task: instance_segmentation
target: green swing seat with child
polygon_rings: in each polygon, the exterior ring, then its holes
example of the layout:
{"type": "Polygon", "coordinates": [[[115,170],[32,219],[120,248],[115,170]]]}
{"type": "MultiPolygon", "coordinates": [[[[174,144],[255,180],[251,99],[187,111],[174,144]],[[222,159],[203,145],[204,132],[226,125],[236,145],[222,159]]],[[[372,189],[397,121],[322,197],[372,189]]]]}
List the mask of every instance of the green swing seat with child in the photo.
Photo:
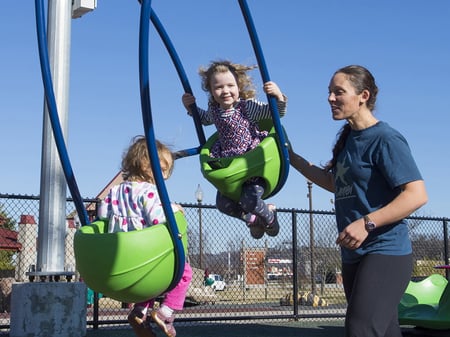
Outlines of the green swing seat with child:
{"type": "MultiPolygon", "coordinates": [[[[140,302],[157,296],[164,292],[173,279],[176,261],[174,247],[170,233],[166,224],[156,225],[140,230],[125,232],[108,233],[108,220],[98,220],[80,228],[76,233],[74,239],[74,249],[77,268],[85,283],[92,289],[116,300],[129,303],[140,302]]],[[[175,217],[186,255],[187,255],[187,222],[182,212],[176,212],[175,217]]]]}
{"type": "Polygon", "coordinates": [[[201,170],[204,177],[224,195],[233,200],[239,200],[242,190],[242,186],[244,182],[253,177],[262,177],[266,183],[266,187],[262,198],[265,199],[275,194],[282,186],[282,181],[283,159],[279,149],[278,141],[279,137],[276,132],[271,120],[265,120],[260,122],[261,129],[270,131],[268,136],[262,140],[255,149],[238,156],[222,158],[211,158],[210,155],[211,148],[218,138],[217,131],[209,138],[200,151],[200,158],[201,170]]]}

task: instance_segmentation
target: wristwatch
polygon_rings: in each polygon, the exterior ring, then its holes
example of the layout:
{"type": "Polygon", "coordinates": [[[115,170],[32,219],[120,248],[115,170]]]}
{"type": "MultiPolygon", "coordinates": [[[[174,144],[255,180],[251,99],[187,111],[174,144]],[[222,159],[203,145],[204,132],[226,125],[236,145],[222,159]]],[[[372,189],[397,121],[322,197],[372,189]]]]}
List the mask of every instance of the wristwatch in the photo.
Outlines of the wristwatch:
{"type": "Polygon", "coordinates": [[[366,215],[362,218],[364,218],[365,226],[366,231],[369,232],[373,231],[376,227],[376,223],[371,220],[368,215],[366,215]]]}

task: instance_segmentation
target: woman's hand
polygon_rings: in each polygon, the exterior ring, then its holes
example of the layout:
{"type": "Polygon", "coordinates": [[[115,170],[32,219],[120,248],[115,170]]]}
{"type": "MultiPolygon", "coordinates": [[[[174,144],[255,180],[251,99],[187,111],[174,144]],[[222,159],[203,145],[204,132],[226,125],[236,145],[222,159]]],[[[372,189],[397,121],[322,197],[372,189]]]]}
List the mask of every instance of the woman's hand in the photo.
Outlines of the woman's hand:
{"type": "Polygon", "coordinates": [[[361,218],[348,225],[343,231],[339,233],[336,243],[342,247],[353,250],[359,248],[365,239],[367,238],[368,234],[367,229],[366,231],[364,220],[361,218]]]}

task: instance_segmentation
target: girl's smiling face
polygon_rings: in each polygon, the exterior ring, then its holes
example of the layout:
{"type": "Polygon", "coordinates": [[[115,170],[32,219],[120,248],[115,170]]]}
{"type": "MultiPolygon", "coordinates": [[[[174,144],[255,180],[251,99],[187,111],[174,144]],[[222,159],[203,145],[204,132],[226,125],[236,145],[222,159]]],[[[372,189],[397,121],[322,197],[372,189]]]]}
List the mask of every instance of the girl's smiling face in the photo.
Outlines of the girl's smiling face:
{"type": "Polygon", "coordinates": [[[233,107],[235,103],[239,100],[239,88],[236,79],[230,71],[229,71],[212,74],[210,81],[210,86],[211,94],[216,102],[217,102],[222,109],[229,109],[233,107]]]}

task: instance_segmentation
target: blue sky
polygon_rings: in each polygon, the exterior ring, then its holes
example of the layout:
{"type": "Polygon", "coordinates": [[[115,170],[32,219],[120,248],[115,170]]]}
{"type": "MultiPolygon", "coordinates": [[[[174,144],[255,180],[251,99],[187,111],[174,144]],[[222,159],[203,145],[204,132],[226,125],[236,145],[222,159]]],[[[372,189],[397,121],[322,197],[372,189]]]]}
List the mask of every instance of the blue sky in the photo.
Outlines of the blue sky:
{"type": "MultiPolygon", "coordinates": [[[[350,64],[362,64],[372,71],[380,88],[376,116],[399,130],[407,138],[426,183],[430,200],[418,214],[433,216],[449,216],[447,194],[450,189],[448,140],[450,115],[450,42],[448,36],[450,29],[450,2],[446,0],[422,1],[357,0],[335,1],[248,0],[271,78],[289,98],[288,111],[282,121],[295,150],[314,163],[323,164],[330,158],[332,146],[341,123],[332,120],[326,98],[329,79],[337,68],[350,64]]],[[[83,197],[94,197],[118,172],[122,153],[134,135],[143,133],[140,105],[138,69],[138,43],[140,7],[137,1],[98,1],[97,9],[79,19],[72,20],[71,43],[69,127],[67,139],[69,155],[79,188],[83,197]]],[[[34,1],[9,1],[3,4],[0,22],[0,38],[2,45],[0,56],[0,142],[2,146],[1,193],[38,195],[40,183],[43,101],[43,87],[40,72],[35,24],[34,1]]],[[[185,1],[153,0],[153,7],[168,33],[183,63],[199,106],[205,106],[206,96],[200,87],[198,68],[216,59],[230,59],[238,63],[257,64],[238,2],[230,0],[205,0],[185,1]]],[[[182,87],[170,59],[155,30],[151,26],[150,61],[151,99],[156,136],[176,150],[196,146],[197,140],[193,122],[186,114],[181,103],[182,87]]],[[[214,204],[216,191],[201,175],[198,156],[177,160],[173,177],[167,183],[170,199],[179,202],[195,202],[194,194],[198,184],[203,187],[206,203],[214,204]]],[[[269,201],[283,208],[308,208],[306,180],[291,167],[289,177],[283,189],[269,201]]],[[[330,210],[332,194],[313,186],[313,209],[330,210]]],[[[258,70],[253,74],[261,99],[265,100],[258,70]]],[[[207,136],[214,131],[212,126],[205,129],[207,136]]]]}

